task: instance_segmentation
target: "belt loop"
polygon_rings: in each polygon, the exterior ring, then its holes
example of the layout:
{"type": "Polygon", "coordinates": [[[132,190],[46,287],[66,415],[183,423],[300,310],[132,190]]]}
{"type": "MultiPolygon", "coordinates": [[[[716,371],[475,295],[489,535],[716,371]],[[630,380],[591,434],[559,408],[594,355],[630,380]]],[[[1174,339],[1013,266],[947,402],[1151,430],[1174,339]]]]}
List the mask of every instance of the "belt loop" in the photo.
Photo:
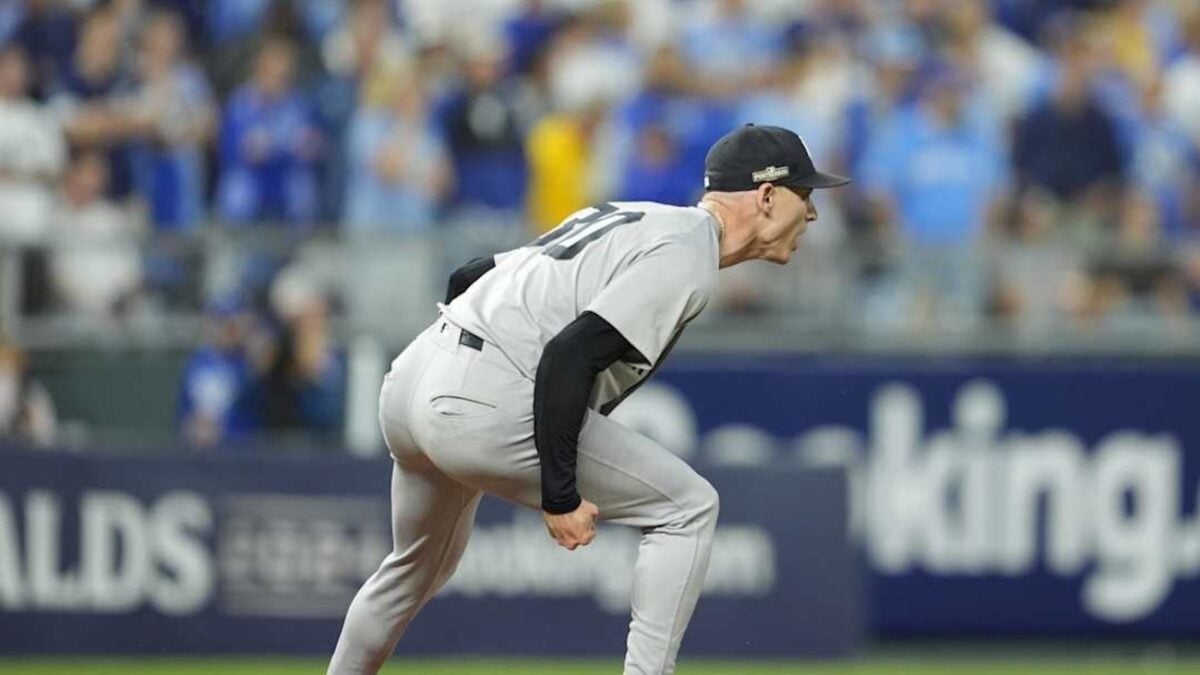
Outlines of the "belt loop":
{"type": "Polygon", "coordinates": [[[456,353],[459,349],[459,340],[456,335],[457,328],[443,317],[436,326],[436,339],[440,343],[448,350],[452,353],[456,353]]]}

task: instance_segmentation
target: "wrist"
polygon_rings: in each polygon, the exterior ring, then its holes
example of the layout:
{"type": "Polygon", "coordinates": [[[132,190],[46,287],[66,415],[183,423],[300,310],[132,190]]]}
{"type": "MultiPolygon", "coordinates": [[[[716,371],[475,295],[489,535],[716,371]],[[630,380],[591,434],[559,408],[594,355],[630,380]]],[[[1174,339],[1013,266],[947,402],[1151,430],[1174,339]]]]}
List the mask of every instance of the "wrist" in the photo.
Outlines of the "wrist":
{"type": "Polygon", "coordinates": [[[579,507],[582,502],[581,498],[577,493],[573,493],[568,496],[556,499],[542,498],[542,510],[547,513],[554,515],[561,515],[573,512],[579,507]]]}

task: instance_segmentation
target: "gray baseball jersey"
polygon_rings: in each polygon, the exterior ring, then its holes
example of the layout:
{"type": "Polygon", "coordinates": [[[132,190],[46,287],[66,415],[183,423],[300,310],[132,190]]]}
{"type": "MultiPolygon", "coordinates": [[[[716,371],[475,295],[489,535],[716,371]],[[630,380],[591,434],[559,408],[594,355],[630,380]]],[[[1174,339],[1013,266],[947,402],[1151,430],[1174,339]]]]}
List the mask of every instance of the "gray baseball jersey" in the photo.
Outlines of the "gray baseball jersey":
{"type": "Polygon", "coordinates": [[[442,310],[451,321],[496,345],[525,377],[534,378],[544,345],[586,310],[599,315],[619,331],[649,362],[629,357],[618,361],[598,376],[589,407],[606,412],[620,397],[649,375],[688,323],[703,310],[716,283],[719,257],[719,225],[709,212],[697,207],[677,207],[647,202],[613,202],[583,209],[529,246],[496,256],[497,266],[442,310]]]}

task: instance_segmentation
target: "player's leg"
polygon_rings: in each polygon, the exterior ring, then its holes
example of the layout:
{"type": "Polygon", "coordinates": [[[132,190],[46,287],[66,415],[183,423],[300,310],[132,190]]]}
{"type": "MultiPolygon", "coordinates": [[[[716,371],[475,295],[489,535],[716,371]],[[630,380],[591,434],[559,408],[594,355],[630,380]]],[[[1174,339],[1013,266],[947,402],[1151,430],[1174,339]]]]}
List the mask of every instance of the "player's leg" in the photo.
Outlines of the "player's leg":
{"type": "MultiPolygon", "coordinates": [[[[602,520],[639,528],[642,535],[635,572],[632,600],[632,620],[627,643],[626,675],[660,675],[674,672],[676,654],[704,583],[718,514],[718,497],[714,488],[678,457],[647,437],[589,410],[581,433],[577,459],[577,481],[581,495],[597,504],[602,520]]],[[[529,419],[512,418],[506,423],[498,421],[488,437],[502,441],[476,447],[465,434],[457,444],[447,444],[434,460],[447,472],[473,487],[540,510],[540,470],[529,419]]]]}
{"type": "Polygon", "coordinates": [[[456,481],[435,466],[413,436],[414,421],[410,405],[415,387],[427,379],[439,379],[438,349],[425,332],[397,358],[381,390],[379,415],[382,431],[395,461],[391,490],[393,549],[356,595],[350,607],[328,673],[375,673],[388,658],[413,617],[452,574],[468,542],[480,496],[478,491],[456,481]]]}
{"type": "Polygon", "coordinates": [[[589,411],[579,439],[577,477],[580,492],[596,504],[603,520],[642,529],[631,598],[632,616],[627,644],[624,675],[662,675],[675,672],[676,655],[705,581],[719,509],[718,494],[711,484],[670,451],[650,439],[606,417],[589,411]]]}
{"type": "Polygon", "coordinates": [[[425,460],[396,465],[393,472],[392,489],[394,549],[357,593],[351,604],[328,671],[332,675],[376,673],[395,649],[396,644],[415,615],[452,574],[467,545],[480,495],[476,490],[460,485],[425,460]]]}

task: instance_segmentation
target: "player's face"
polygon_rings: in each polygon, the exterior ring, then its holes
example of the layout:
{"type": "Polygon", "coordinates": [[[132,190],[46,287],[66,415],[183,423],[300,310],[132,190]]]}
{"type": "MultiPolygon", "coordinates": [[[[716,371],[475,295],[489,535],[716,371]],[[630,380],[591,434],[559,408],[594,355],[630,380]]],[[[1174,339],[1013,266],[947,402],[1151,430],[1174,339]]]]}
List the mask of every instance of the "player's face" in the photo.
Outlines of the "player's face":
{"type": "Polygon", "coordinates": [[[812,190],[807,188],[789,188],[779,187],[771,192],[772,205],[770,221],[762,232],[762,238],[768,249],[765,259],[781,264],[787,263],[798,246],[798,238],[806,231],[808,223],[817,220],[817,210],[812,201],[812,190]]]}

